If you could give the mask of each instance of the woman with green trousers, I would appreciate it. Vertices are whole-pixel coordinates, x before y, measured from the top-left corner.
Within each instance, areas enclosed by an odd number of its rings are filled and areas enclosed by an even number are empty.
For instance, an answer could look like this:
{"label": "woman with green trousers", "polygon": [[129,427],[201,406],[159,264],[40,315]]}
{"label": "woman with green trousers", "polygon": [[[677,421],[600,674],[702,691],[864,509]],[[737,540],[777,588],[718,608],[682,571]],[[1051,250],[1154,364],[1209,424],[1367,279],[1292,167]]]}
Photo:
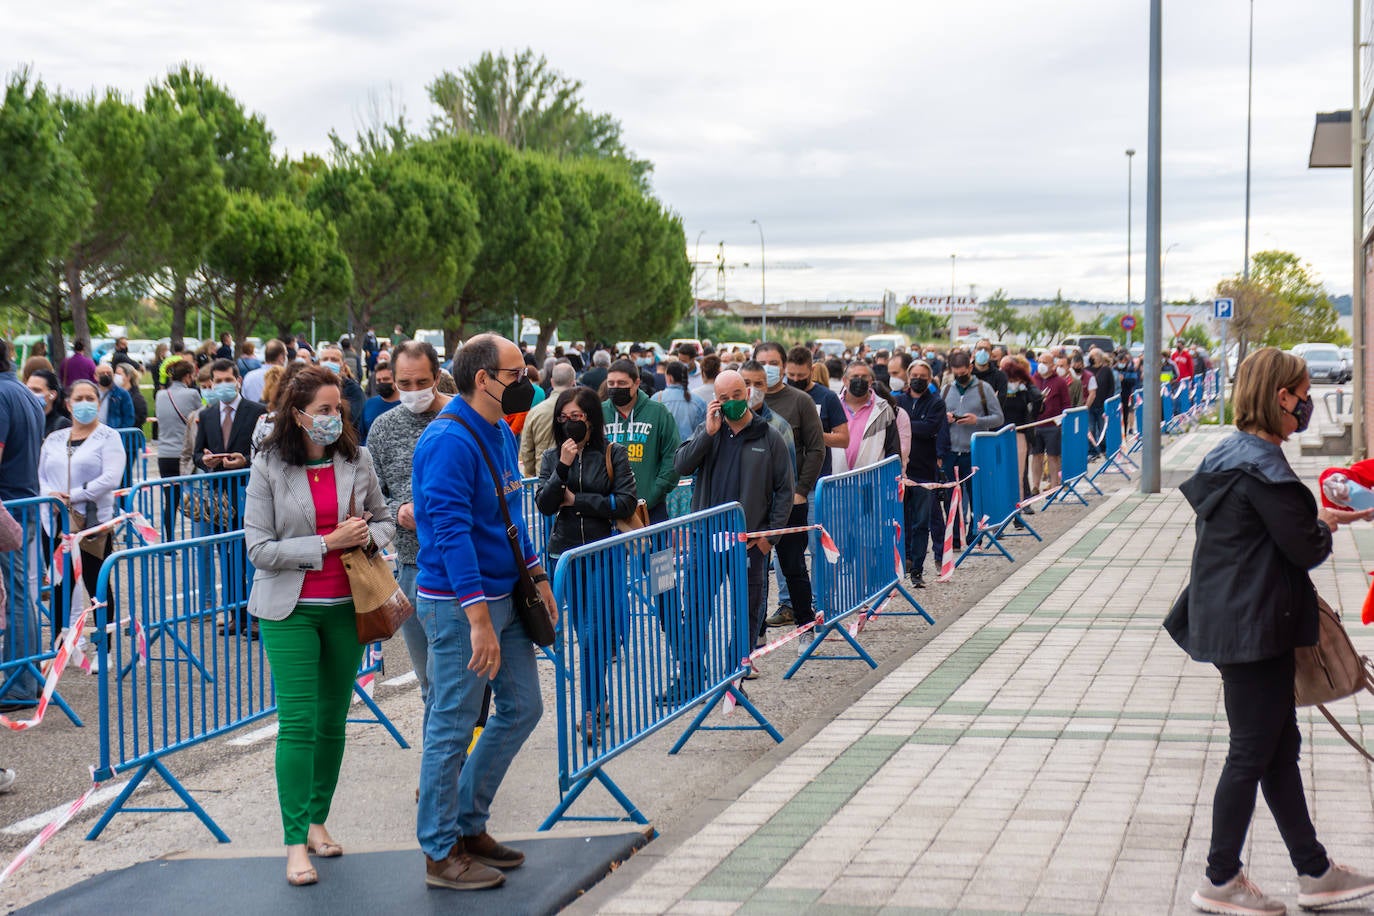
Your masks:
{"label": "woman with green trousers", "polygon": [[319,879],[309,856],[334,857],[344,852],[325,827],[341,765],[352,686],[363,650],[357,639],[349,584],[340,553],[353,547],[383,547],[392,540],[395,529],[368,452],[358,444],[356,428],[348,416],[338,377],[322,368],[306,368],[293,378],[283,395],[276,423],[252,464],[244,516],[246,550],[255,570],[248,610],[257,619],[275,683],[279,724],[275,765],[287,858],[287,881],[295,886],[313,884]]}

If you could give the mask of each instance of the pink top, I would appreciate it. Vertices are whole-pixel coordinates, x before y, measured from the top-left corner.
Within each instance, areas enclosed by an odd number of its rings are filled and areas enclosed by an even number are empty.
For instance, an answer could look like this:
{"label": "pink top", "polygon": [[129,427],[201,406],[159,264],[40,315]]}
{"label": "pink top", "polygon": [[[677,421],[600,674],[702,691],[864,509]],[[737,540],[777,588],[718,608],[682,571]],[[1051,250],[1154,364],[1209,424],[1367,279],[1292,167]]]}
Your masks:
{"label": "pink top", "polygon": [[[341,601],[351,597],[351,588],[340,557],[340,551],[331,550],[324,557],[322,570],[306,572],[300,597],[302,601]],[[334,470],[332,464],[320,467],[307,467],[307,476],[317,517],[316,532],[323,537],[334,531],[337,526],[338,502]]]}
{"label": "pink top", "polygon": [[842,400],[842,404],[849,419],[850,440],[845,449],[847,467],[853,468],[857,460],[859,451],[863,442],[863,436],[869,418],[873,410],[876,396],[870,393],[867,402],[857,410],[852,410],[847,400]]}

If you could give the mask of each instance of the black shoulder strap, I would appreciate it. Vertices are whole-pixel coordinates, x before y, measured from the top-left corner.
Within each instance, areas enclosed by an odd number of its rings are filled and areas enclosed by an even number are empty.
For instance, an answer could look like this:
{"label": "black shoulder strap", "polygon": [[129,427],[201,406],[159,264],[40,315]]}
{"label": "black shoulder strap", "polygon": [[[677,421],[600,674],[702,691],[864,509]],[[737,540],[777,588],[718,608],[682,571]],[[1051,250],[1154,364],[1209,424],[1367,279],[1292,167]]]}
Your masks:
{"label": "black shoulder strap", "polygon": [[450,421],[457,422],[470,433],[488,467],[493,483],[496,495],[506,526],[506,532],[518,569],[524,569],[525,562],[519,542],[519,533],[512,520],[504,493],[500,475],[484,445],[469,424],[461,418],[450,414],[439,414],[434,421]]}

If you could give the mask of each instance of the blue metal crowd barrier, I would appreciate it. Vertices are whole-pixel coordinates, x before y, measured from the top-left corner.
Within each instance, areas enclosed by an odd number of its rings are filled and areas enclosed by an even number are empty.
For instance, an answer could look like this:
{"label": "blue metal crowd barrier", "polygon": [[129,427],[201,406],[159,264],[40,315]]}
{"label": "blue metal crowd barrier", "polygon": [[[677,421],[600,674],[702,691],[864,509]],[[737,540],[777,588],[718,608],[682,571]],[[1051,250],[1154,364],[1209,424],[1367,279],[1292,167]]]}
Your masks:
{"label": "blue metal crowd barrier", "polygon": [[[52,557],[62,535],[69,532],[67,507],[55,497],[33,497],[4,502],[4,506],[20,526],[22,542],[19,550],[0,552],[0,572],[8,598],[4,652],[0,659],[0,701],[36,705],[44,677],[40,666],[55,657],[58,636],[66,625],[71,591],[62,584],[71,582],[71,560],[64,551],[61,583],[54,582]],[[78,728],[84,724],[58,691],[50,699]]]}
{"label": "blue metal crowd barrier", "polygon": [[[522,479],[522,512],[537,554],[543,563],[547,561],[547,541],[552,528],[553,517],[544,515],[538,509],[535,500],[539,479],[531,477]],[[689,515],[693,490],[693,482],[691,478],[682,480],[668,496],[666,502],[670,519]]]}
{"label": "blue metal crowd barrier", "polygon": [[[971,464],[978,469],[972,480],[973,509],[971,531],[966,532],[964,550],[956,561],[956,567],[970,556],[1001,556],[1013,563],[1014,558],[1001,542],[1004,538],[1016,536],[1034,536],[1038,541],[1042,538],[1025,519],[1021,509],[1020,471],[1016,428],[1010,424],[995,432],[987,431],[975,432],[971,439]],[[1010,528],[1018,520],[1021,528]]]}
{"label": "blue metal crowd barrier", "polygon": [[1057,501],[1062,504],[1070,495],[1085,506],[1089,504],[1078,490],[1079,483],[1087,482],[1100,496],[1102,492],[1088,476],[1089,429],[1090,425],[1089,409],[1083,406],[1066,410],[1062,413],[1061,436],[1061,484],[1057,491],[1046,502],[1046,507]]}
{"label": "blue metal crowd barrier", "polygon": [[1103,461],[1090,477],[1088,482],[1094,482],[1097,478],[1110,471],[1115,471],[1130,480],[1130,474],[1124,463],[1131,463],[1124,448],[1124,440],[1122,402],[1119,395],[1115,395],[1104,401],[1104,424],[1102,436]]}
{"label": "blue metal crowd barrier", "polygon": [[[176,541],[241,530],[250,470],[242,469],[157,479],[136,483],[121,495],[123,510],[142,514],[164,542]],[[123,536],[127,547],[144,546],[145,540],[133,526],[125,526]]]}
{"label": "blue metal crowd barrier", "polygon": [[[221,843],[229,840],[224,832],[167,767],[167,756],[271,715],[276,709],[274,691],[263,643],[250,637],[247,605],[252,576],[241,530],[121,551],[111,555],[102,565],[97,587],[93,641],[99,654],[99,760],[95,776],[98,782],[132,769],[135,773],[90,831],[87,838],[95,840],[116,814],[123,812],[189,812],[195,814]],[[130,807],[127,800],[150,773],[157,773],[181,800],[183,807]],[[407,746],[395,728],[365,693],[355,689],[402,747]],[[365,655],[362,671],[378,670],[375,654]]]}
{"label": "blue metal crowd barrier", "polygon": [[[903,507],[900,488],[902,469],[900,458],[891,457],[879,464],[819,479],[814,495],[814,519],[830,536],[840,555],[836,563],[828,562],[819,531],[811,532],[811,572],[814,608],[824,621],[815,630],[813,638],[783,675],[785,681],[809,660],[862,660],[875,669],[878,664],[843,624],[847,617],[863,609],[869,617],[894,591],[899,592],[930,625],[935,622],[902,582],[903,531],[901,525]],[[837,632],[854,649],[855,655],[817,655],[827,637]]]}
{"label": "blue metal crowd barrier", "polygon": [[143,431],[138,428],[123,428],[118,430],[125,451],[126,461],[124,474],[121,485],[126,488],[148,479],[147,443]]}
{"label": "blue metal crowd barrier", "polygon": [[[561,820],[648,820],[603,769],[609,761],[697,707],[701,709],[669,753],[676,753],[697,730],[764,730],[779,743],[783,738],[735,684],[747,672],[743,661],[752,649],[748,620],[745,530],[742,509],[734,503],[571,549],[562,555],[554,574],[554,592],[560,608],[556,687],[560,802],[539,827],[545,831]],[[572,817],[566,812],[592,782],[600,782],[625,811],[627,817]],[[706,718],[727,695],[752,716],[758,725],[703,725]]]}

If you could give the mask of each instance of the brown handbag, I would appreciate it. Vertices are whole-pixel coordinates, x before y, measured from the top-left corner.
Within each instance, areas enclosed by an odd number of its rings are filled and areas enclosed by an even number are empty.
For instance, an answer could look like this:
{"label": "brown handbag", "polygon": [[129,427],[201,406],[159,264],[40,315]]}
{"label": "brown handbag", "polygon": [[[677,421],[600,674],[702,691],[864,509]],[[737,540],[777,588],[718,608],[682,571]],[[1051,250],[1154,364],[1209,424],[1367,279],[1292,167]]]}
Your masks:
{"label": "brown handbag", "polygon": [[[390,562],[384,558],[374,543],[344,550],[340,557],[348,577],[355,610],[355,624],[359,643],[363,644],[390,639],[414,612],[414,608],[396,581]],[[350,496],[350,515],[356,514],[354,499]]]}
{"label": "brown handbag", "polygon": [[1318,596],[1319,640],[1316,646],[1295,648],[1295,703],[1299,706],[1315,706],[1342,737],[1366,758],[1374,762],[1374,757],[1342,727],[1324,704],[1349,697],[1363,690],[1374,693],[1374,666],[1368,658],[1357,651],[1346,632],[1338,614]]}
{"label": "brown handbag", "polygon": [[[649,526],[650,520],[646,502],[642,499],[638,499],[634,511],[628,518],[615,520],[615,527],[622,532],[630,532]],[[611,452],[611,444],[607,443],[605,451],[605,461],[607,474],[613,490],[615,478],[613,468]]]}

